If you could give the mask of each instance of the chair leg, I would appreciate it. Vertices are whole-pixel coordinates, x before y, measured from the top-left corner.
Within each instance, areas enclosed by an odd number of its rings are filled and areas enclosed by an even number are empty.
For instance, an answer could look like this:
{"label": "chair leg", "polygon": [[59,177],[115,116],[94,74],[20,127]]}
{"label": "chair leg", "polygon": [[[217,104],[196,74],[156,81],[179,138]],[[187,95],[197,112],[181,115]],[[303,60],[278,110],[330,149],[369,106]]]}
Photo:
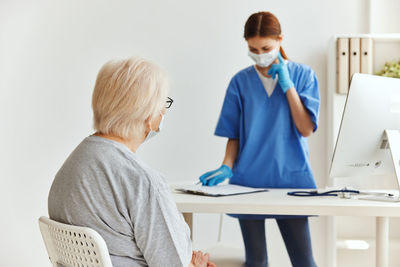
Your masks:
{"label": "chair leg", "polygon": [[219,225],[218,238],[217,242],[218,240],[218,243],[220,243],[222,238],[221,239],[222,235],[222,231],[223,219],[223,213],[220,214]]}

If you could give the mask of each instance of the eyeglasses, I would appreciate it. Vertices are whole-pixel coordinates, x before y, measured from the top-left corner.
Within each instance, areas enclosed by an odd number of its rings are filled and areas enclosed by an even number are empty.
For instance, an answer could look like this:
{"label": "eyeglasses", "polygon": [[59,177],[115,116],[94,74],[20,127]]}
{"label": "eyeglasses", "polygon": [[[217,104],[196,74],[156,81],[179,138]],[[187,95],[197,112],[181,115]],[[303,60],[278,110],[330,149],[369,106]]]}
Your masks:
{"label": "eyeglasses", "polygon": [[167,109],[170,108],[173,102],[173,99],[169,97],[167,97],[166,106]]}

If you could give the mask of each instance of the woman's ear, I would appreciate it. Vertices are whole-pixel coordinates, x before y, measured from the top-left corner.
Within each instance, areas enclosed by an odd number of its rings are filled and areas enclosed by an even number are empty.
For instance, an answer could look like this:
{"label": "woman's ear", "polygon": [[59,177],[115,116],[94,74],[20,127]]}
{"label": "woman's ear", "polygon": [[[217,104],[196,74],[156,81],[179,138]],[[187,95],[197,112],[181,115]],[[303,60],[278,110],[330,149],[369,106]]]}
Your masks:
{"label": "woman's ear", "polygon": [[145,122],[145,129],[146,133],[151,130],[151,116],[150,116],[145,120],[144,124]]}

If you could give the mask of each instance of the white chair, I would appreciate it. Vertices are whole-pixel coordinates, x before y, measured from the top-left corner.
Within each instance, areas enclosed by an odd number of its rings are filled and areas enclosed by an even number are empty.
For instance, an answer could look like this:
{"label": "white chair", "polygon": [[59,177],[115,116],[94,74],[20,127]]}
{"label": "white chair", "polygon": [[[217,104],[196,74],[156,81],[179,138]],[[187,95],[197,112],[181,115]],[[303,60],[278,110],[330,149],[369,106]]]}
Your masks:
{"label": "white chair", "polygon": [[103,238],[94,230],[86,227],[82,227],[64,224],[52,220],[46,217],[39,217],[39,225],[42,236],[51,262],[54,267],[112,267],[112,264],[106,244]]}

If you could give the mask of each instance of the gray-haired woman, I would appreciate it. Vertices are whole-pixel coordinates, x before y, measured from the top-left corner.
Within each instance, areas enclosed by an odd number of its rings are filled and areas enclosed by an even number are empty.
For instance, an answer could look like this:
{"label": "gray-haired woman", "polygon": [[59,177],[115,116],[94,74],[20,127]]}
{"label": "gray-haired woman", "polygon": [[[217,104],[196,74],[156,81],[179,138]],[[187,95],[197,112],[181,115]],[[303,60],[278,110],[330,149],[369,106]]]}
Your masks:
{"label": "gray-haired woman", "polygon": [[54,220],[69,224],[89,227],[97,231],[106,241],[114,267],[145,266],[216,266],[208,260],[210,255],[192,251],[189,229],[178,210],[171,196],[169,187],[164,177],[141,161],[135,152],[143,142],[159,132],[166,109],[173,101],[167,97],[168,89],[167,75],[161,68],[154,64],[139,58],[130,58],[125,60],[110,61],[101,68],[97,77],[92,99],[95,133],[82,141],[66,160],[54,179],[49,195],[48,202],[49,216]]}

